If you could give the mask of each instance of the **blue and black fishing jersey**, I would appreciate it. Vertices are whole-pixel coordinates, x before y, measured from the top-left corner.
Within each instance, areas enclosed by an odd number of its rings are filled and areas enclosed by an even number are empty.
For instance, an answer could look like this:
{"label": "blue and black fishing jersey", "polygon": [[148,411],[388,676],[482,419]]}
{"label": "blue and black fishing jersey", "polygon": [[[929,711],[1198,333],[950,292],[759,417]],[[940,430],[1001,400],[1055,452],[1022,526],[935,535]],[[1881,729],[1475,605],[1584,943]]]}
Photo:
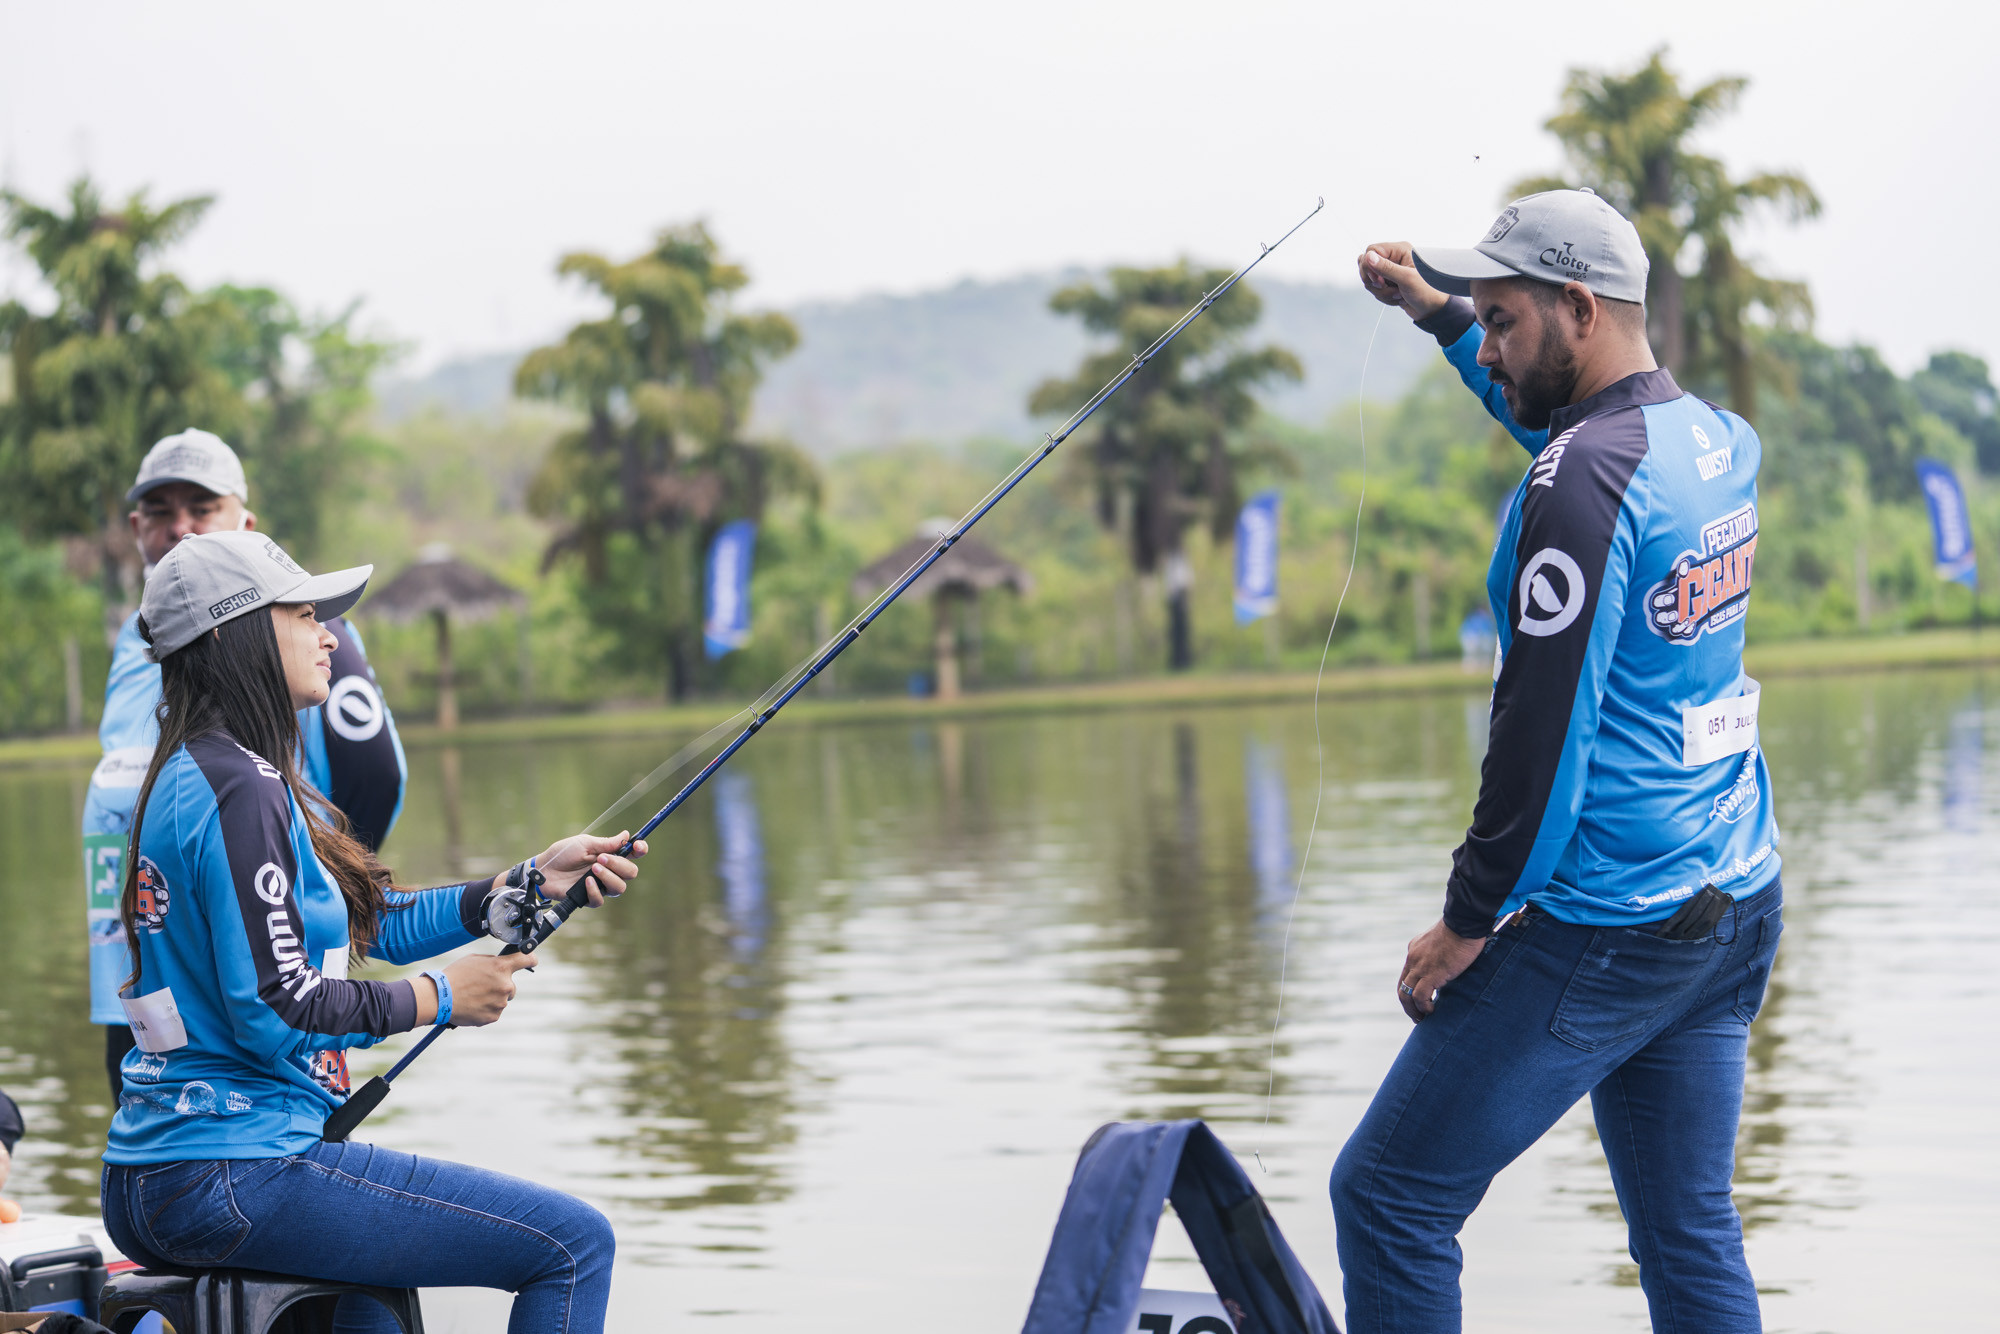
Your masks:
{"label": "blue and black fishing jersey", "polygon": [[1741,899],[1769,886],[1779,874],[1778,833],[1757,731],[1759,688],[1743,671],[1742,656],[1758,529],[1756,482],[1762,446],[1747,421],[1683,392],[1665,369],[1636,374],[1554,414],[1547,432],[1521,428],[1477,356],[1482,337],[1469,302],[1456,300],[1419,326],[1436,336],[1466,385],[1534,457],[1506,513],[1489,571],[1487,590],[1501,644],[1486,754],[1472,823],[1452,862],[1443,917],[1461,936],[1485,935],[1497,917],[1532,901],[1559,919],[1582,924],[1635,924],[1666,918],[1706,883]]}
{"label": "blue and black fishing jersey", "polygon": [[[122,1092],[104,1160],[118,1164],[271,1157],[298,1152],[319,1140],[323,1121],[348,1092],[345,1051],[414,1027],[417,1003],[412,983],[348,980],[349,942],[346,901],[312,849],[303,813],[276,769],[222,732],[197,738],[168,758],[147,801],[138,852],[139,981],[121,1000],[138,1046],[122,1062]],[[394,963],[415,962],[467,943],[479,935],[488,881],[391,896],[373,953]]]}
{"label": "blue and black fishing jersey", "polygon": [[[84,803],[83,838],[91,987],[91,1021],[102,1024],[124,1024],[117,994],[132,966],[118,919],[124,853],[134,805],[159,732],[155,711],[161,700],[160,667],[146,657],[135,614],[127,618],[115,642],[99,736],[104,755],[93,773]],[[338,641],[330,656],[332,675],[328,702],[299,713],[301,740],[300,766],[306,780],[349,818],[352,833],[373,851],[388,834],[402,810],[407,765],[392,715],[383,701],[358,631],[338,617],[325,625]]]}

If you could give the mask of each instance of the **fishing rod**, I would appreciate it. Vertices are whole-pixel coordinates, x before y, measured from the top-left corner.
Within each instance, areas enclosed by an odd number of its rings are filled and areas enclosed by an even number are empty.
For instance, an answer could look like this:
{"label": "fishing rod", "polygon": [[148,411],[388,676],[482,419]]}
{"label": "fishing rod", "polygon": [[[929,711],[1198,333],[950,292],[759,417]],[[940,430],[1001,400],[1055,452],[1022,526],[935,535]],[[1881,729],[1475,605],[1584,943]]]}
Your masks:
{"label": "fishing rod", "polygon": [[[854,641],[967,532],[1179,334],[1325,207],[1321,196],[1312,210],[1274,242],[1260,245],[1259,254],[1223,280],[1127,364],[995,486],[908,569],[814,655],[759,698],[748,724],[620,847],[620,855],[630,856],[631,849],[683,805],[701,786]],[[508,889],[507,933],[515,938],[500,953],[510,954],[536,948],[587,902],[592,878],[587,871],[561,899],[542,900],[539,893],[543,873],[530,867],[524,873],[522,886]],[[322,1133],[326,1142],[344,1141],[386,1097],[394,1080],[447,1029],[438,1024],[384,1074],[373,1078],[328,1117]]]}

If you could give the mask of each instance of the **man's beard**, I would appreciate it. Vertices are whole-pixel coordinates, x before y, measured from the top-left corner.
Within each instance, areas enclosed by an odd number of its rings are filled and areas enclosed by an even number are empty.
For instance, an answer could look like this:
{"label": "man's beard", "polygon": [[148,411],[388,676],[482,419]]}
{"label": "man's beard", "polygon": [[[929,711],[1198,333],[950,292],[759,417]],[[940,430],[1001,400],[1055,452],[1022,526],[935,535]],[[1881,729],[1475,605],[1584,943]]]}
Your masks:
{"label": "man's beard", "polygon": [[1513,381],[1515,400],[1513,410],[1517,423],[1526,430],[1546,430],[1554,411],[1569,404],[1578,378],[1573,350],[1563,338],[1557,319],[1550,317],[1544,324],[1535,362]]}

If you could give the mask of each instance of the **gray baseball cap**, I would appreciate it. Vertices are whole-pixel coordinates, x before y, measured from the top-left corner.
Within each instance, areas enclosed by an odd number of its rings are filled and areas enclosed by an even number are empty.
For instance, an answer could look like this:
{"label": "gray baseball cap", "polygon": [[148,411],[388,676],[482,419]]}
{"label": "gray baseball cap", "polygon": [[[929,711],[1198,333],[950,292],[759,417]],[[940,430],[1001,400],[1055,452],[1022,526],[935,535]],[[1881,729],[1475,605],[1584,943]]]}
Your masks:
{"label": "gray baseball cap", "polygon": [[359,599],[373,571],[372,564],[317,576],[308,574],[268,536],[250,530],[192,535],[176,543],[156,566],[146,583],[139,611],[152,641],[147,656],[157,662],[224,622],[274,604],[314,603],[321,623],[347,611]]}
{"label": "gray baseball cap", "polygon": [[202,487],[217,495],[233,494],[248,503],[247,483],[240,459],[222,439],[210,432],[198,429],[189,429],[160,440],[150,449],[141,464],[136,481],[127,493],[126,500],[132,503],[154,487],[173,482],[188,482]]}
{"label": "gray baseball cap", "polygon": [[1420,248],[1414,251],[1416,268],[1430,285],[1455,296],[1471,296],[1471,281],[1523,276],[1559,285],[1577,281],[1602,298],[1644,303],[1649,263],[1635,226],[1589,188],[1544,192],[1519,199],[1507,206],[1482,241],[1471,249]]}

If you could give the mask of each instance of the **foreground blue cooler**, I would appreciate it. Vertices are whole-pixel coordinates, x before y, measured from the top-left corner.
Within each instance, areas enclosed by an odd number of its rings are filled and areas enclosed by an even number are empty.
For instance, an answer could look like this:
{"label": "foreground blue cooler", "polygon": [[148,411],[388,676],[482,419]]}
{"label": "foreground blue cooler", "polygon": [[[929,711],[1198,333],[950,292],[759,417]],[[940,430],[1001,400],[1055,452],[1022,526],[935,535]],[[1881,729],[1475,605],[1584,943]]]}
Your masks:
{"label": "foreground blue cooler", "polygon": [[[1166,1123],[1113,1123],[1100,1128],[1084,1146],[1074,1171],[1022,1334],[1340,1334],[1335,1321],[1240,1165],[1203,1121],[1186,1120]],[[1216,1290],[1210,1307],[1205,1294],[1158,1293],[1141,1287],[1163,1206],[1171,1202]]]}

